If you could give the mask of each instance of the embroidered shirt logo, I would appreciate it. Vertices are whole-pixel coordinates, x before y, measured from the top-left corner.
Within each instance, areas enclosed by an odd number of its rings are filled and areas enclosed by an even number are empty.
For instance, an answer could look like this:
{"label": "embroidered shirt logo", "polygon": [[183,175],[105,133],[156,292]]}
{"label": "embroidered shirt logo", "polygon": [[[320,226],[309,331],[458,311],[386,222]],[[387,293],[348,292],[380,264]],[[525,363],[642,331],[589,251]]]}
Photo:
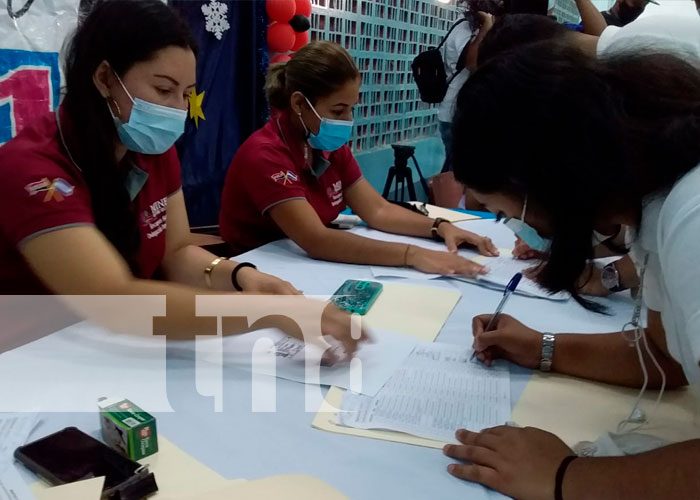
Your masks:
{"label": "embroidered shirt logo", "polygon": [[43,200],[45,202],[53,200],[60,202],[66,197],[71,196],[74,192],[74,186],[61,178],[57,178],[51,181],[47,178],[44,178],[39,181],[33,182],[26,185],[25,189],[31,197],[42,192],[46,193]]}
{"label": "embroidered shirt logo", "polygon": [[167,228],[167,197],[163,197],[150,205],[147,209],[142,211],[141,216],[141,222],[143,226],[147,228],[146,238],[151,239],[158,236]]}
{"label": "embroidered shirt logo", "polygon": [[284,185],[290,184],[295,181],[298,181],[298,175],[289,170],[287,171],[281,171],[272,175],[271,178],[273,180]]}
{"label": "embroidered shirt logo", "polygon": [[332,206],[336,206],[343,202],[342,181],[335,181],[331,186],[327,188],[327,195],[330,201]]}

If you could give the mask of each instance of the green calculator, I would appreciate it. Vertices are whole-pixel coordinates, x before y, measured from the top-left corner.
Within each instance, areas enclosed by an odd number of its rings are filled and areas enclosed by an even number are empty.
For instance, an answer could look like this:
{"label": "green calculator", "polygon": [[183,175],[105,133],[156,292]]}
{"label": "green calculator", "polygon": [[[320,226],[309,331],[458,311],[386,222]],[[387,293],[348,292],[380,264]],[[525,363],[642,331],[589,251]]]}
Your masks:
{"label": "green calculator", "polygon": [[376,300],[383,288],[382,283],[368,281],[347,280],[343,284],[334,294],[332,300],[338,307],[352,313],[356,313],[362,315],[366,314]]}

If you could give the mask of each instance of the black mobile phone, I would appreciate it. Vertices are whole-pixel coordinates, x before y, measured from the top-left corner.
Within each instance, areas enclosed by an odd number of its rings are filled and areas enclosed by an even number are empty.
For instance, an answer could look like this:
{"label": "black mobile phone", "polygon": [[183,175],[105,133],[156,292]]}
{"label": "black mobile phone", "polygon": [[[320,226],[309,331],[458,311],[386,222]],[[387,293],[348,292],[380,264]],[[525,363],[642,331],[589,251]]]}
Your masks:
{"label": "black mobile phone", "polygon": [[128,498],[137,499],[145,498],[155,492],[157,488],[153,474],[140,464],[120,454],[103,443],[74,427],[68,427],[60,431],[18,448],[14,454],[15,458],[32,471],[54,485],[59,485],[96,477],[105,476],[102,499],[119,498],[124,500]]}

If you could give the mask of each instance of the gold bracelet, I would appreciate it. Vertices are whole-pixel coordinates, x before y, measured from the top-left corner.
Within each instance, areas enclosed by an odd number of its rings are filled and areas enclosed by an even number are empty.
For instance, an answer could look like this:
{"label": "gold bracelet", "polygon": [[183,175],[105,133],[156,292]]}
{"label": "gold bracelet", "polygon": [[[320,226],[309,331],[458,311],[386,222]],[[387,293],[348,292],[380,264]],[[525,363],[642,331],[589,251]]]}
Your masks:
{"label": "gold bracelet", "polygon": [[204,273],[204,277],[206,285],[210,290],[212,287],[212,282],[211,277],[213,270],[220,262],[225,259],[222,257],[217,257],[205,268]]}
{"label": "gold bracelet", "polygon": [[410,243],[409,245],[406,245],[406,248],[404,256],[404,262],[403,267],[409,267],[408,264],[408,254],[411,247]]}

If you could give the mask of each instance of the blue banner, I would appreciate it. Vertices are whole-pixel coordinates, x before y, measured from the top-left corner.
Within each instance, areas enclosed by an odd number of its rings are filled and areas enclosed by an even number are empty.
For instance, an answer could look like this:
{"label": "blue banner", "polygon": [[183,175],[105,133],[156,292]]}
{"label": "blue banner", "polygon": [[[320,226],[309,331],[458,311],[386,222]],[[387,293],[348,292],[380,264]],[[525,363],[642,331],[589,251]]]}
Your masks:
{"label": "blue banner", "polygon": [[190,100],[190,113],[185,132],[178,145],[183,175],[183,185],[191,226],[218,225],[221,191],[227,170],[240,144],[266,121],[267,111],[264,93],[264,82],[267,63],[266,43],[265,39],[267,22],[264,0],[240,1],[216,1],[170,0],[170,4],[184,16],[191,28],[199,46],[197,61],[197,88]]}

